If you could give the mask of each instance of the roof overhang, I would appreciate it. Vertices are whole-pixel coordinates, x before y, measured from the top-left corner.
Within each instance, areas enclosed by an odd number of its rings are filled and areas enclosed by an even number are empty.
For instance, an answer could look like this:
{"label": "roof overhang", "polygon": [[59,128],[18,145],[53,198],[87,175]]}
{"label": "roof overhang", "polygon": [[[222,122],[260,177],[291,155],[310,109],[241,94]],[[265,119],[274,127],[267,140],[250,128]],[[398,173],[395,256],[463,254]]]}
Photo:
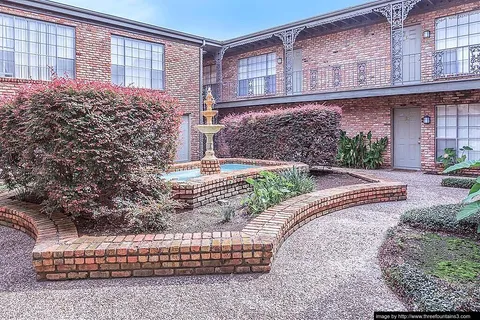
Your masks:
{"label": "roof overhang", "polygon": [[21,8],[33,12],[51,15],[72,20],[86,22],[96,25],[101,25],[124,30],[129,30],[138,33],[143,33],[155,36],[159,36],[192,43],[196,44],[200,46],[204,44],[211,47],[219,47],[222,43],[215,40],[173,30],[131,20],[97,12],[73,6],[46,0],[0,0],[0,5],[15,8]]}
{"label": "roof overhang", "polygon": [[[375,10],[387,5],[401,2],[401,0],[377,0],[360,5],[298,21],[272,28],[224,41],[220,43],[224,48],[228,48],[224,56],[233,55],[276,45],[281,45],[282,41],[274,35],[281,32],[297,28],[304,28],[298,35],[297,40],[320,36],[337,32],[361,27],[365,27],[380,23],[387,23],[387,19],[380,13]],[[464,3],[477,2],[478,0],[422,0],[416,4],[410,12],[410,16]]]}

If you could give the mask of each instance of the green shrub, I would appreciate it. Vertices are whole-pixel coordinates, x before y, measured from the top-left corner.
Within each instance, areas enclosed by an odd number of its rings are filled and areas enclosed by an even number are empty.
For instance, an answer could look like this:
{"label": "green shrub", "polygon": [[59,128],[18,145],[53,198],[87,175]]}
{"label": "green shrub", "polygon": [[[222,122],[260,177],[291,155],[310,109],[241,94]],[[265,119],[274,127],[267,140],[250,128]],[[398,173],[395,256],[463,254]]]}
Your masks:
{"label": "green shrub", "polygon": [[315,188],[315,181],[306,173],[300,172],[295,167],[280,174],[264,171],[260,173],[260,178],[256,179],[249,178],[246,180],[253,188],[253,192],[245,201],[245,203],[248,207],[248,212],[251,214],[258,214],[275,205],[289,198],[302,194],[312,192]]}
{"label": "green shrub", "polygon": [[460,178],[448,177],[450,178],[446,178],[442,179],[441,185],[445,187],[450,187],[467,189],[471,189],[474,185],[476,181],[476,179],[470,178]]}
{"label": "green shrub", "polygon": [[373,169],[377,169],[383,164],[384,160],[383,155],[386,150],[388,139],[387,137],[381,138],[380,140],[372,141],[372,134],[370,130],[366,135],[362,132],[352,138],[348,137],[344,131],[342,131],[340,137],[337,157],[337,161],[340,166],[347,167]]}
{"label": "green shrub", "polygon": [[44,212],[49,213],[59,210],[78,219],[90,220],[109,216],[108,221],[116,221],[121,225],[128,225],[137,230],[155,229],[164,225],[162,215],[171,213],[172,208],[167,196],[171,193],[168,185],[158,179],[143,176],[144,168],[154,166],[163,171],[174,159],[181,117],[176,100],[158,91],[119,87],[106,83],[86,82],[64,79],[56,79],[49,83],[34,85],[27,88],[13,99],[0,106],[0,160],[1,176],[10,188],[19,186],[43,200]]}
{"label": "green shrub", "polygon": [[456,216],[465,206],[461,204],[451,204],[449,205],[439,205],[426,208],[416,209],[407,211],[401,215],[400,220],[401,224],[406,224],[415,227],[435,231],[440,231],[464,234],[470,234],[475,232],[476,227],[480,220],[480,216],[471,216],[470,218],[463,220],[457,220]]}
{"label": "green shrub", "polygon": [[465,146],[460,149],[461,153],[462,151],[462,156],[458,157],[457,158],[457,153],[455,149],[451,148],[445,148],[444,150],[444,154],[438,157],[437,158],[437,162],[441,162],[445,170],[451,166],[465,161],[467,156],[464,152],[473,150],[470,146]]}

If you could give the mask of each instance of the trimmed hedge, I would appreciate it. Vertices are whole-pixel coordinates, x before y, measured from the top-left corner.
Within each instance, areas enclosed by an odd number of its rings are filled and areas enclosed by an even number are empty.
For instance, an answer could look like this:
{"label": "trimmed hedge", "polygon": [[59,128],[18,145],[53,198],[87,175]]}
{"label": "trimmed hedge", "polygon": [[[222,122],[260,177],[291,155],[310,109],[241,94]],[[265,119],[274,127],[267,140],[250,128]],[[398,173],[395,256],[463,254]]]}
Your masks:
{"label": "trimmed hedge", "polygon": [[337,107],[330,107],[313,104],[301,107],[280,109],[260,112],[253,112],[236,115],[230,115],[222,119],[221,123],[226,126],[219,136],[218,143],[219,154],[223,156],[301,162],[311,165],[330,165],[334,163],[337,153],[340,131],[341,109]]}
{"label": "trimmed hedge", "polygon": [[473,178],[458,178],[448,177],[450,178],[446,178],[442,179],[441,185],[445,187],[450,187],[466,189],[471,189],[477,180]]}
{"label": "trimmed hedge", "polygon": [[451,204],[449,205],[440,205],[424,208],[408,210],[400,216],[400,224],[405,224],[409,226],[426,230],[448,232],[462,234],[466,234],[472,237],[475,237],[477,227],[480,222],[480,216],[478,215],[460,221],[456,219],[457,213],[463,208],[463,204]]}
{"label": "trimmed hedge", "polygon": [[60,210],[76,218],[102,220],[142,231],[166,226],[164,215],[173,211],[169,198],[169,186],[160,180],[145,175],[143,169],[152,165],[164,171],[175,155],[181,115],[177,107],[177,100],[157,91],[118,87],[107,83],[85,82],[58,78],[50,82],[27,87],[12,100],[4,102],[0,109],[0,160],[1,176],[10,188],[21,186],[28,192],[43,200],[44,211],[50,213]]}

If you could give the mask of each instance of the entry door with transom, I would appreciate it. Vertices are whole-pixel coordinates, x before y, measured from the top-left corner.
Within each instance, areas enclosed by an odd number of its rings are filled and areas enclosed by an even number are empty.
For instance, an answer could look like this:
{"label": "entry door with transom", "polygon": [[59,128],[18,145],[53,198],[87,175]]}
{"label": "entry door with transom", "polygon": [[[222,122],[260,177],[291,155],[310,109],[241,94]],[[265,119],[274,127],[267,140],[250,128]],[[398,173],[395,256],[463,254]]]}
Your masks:
{"label": "entry door with transom", "polygon": [[402,71],[403,79],[403,83],[416,83],[420,82],[421,78],[421,26],[413,26],[404,28],[403,35],[403,67]]}
{"label": "entry door with transom", "polygon": [[394,134],[393,139],[394,167],[408,169],[420,169],[421,165],[421,147],[420,143],[421,135],[421,115],[420,108],[394,108]]}
{"label": "entry door with transom", "polygon": [[190,160],[190,120],[188,115],[184,115],[183,117],[182,115],[182,122],[180,127],[179,142],[178,148],[177,150],[176,161],[179,162],[185,162]]}

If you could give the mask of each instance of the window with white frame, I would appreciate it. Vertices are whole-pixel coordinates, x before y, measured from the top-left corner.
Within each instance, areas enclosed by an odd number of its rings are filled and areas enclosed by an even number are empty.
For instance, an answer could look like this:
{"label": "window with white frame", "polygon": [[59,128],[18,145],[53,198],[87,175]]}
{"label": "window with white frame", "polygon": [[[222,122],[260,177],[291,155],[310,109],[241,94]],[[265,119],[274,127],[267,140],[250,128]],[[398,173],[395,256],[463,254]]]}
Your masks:
{"label": "window with white frame", "polygon": [[158,89],[163,90],[165,87],[165,73],[164,68],[165,62],[164,45],[153,43],[117,36],[112,36],[111,41],[111,69],[112,83],[124,86],[132,86],[142,88]]}
{"label": "window with white frame", "polygon": [[443,155],[446,148],[450,148],[456,151],[458,156],[461,157],[464,151],[460,150],[465,146],[472,148],[472,151],[465,151],[468,160],[480,160],[480,104],[463,104],[459,105],[440,105],[436,107],[436,153],[437,157]]}
{"label": "window with white frame", "polygon": [[216,84],[216,65],[214,64],[212,65],[207,65],[203,67],[203,83],[206,87],[208,85]]}
{"label": "window with white frame", "polygon": [[238,61],[238,96],[274,94],[276,89],[276,53],[270,53],[262,55],[241,59]]}
{"label": "window with white frame", "polygon": [[60,76],[67,76],[71,78],[75,77],[75,29],[71,27],[4,14],[0,14],[0,77],[9,77],[22,79],[43,80],[50,80],[54,73]]}
{"label": "window with white frame", "polygon": [[435,40],[436,51],[442,52],[443,74],[467,74],[472,72],[470,63],[472,56],[472,46],[480,45],[480,11],[474,11],[437,19],[436,21]]}

